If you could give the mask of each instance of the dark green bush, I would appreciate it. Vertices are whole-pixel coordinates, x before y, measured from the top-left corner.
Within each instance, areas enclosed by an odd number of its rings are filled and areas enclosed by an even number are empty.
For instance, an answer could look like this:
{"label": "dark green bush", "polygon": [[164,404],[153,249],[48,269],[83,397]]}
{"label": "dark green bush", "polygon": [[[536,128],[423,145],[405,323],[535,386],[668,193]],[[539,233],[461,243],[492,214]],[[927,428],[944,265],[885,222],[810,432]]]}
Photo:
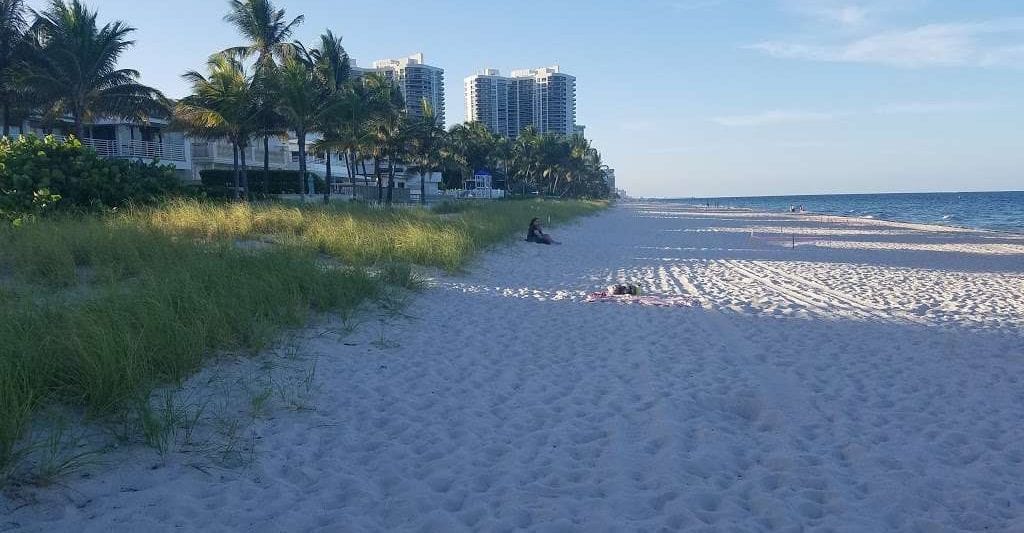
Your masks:
{"label": "dark green bush", "polygon": [[0,219],[16,220],[26,215],[42,213],[56,209],[109,208],[135,204],[151,203],[182,191],[182,186],[174,173],[174,167],[126,160],[110,160],[102,158],[75,139],[64,142],[50,136],[41,139],[30,135],[13,139],[0,137]]}
{"label": "dark green bush", "polygon": [[471,200],[456,201],[446,200],[431,207],[431,211],[437,214],[454,214],[463,212],[467,210],[471,207]]}
{"label": "dark green bush", "polygon": [[[233,196],[231,189],[234,185],[234,171],[230,169],[208,169],[200,172],[203,188],[209,198],[229,198]],[[271,170],[269,174],[270,182],[269,194],[299,194],[299,171],[287,170]],[[262,196],[265,190],[264,185],[264,173],[262,169],[250,169],[247,174],[251,192],[256,196]],[[312,173],[307,174],[314,176],[315,194],[322,194],[326,186],[324,179]]]}

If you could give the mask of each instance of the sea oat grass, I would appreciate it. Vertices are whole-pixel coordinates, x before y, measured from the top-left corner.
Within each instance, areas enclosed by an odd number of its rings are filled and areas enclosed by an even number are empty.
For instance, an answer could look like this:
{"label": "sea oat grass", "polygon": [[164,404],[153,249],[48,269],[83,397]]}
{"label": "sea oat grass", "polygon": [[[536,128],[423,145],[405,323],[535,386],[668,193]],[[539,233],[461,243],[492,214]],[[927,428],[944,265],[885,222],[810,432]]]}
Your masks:
{"label": "sea oat grass", "polygon": [[[533,215],[555,223],[600,209],[600,204],[580,202],[496,202],[488,205],[464,204],[455,215],[442,216],[420,208],[383,209],[361,206],[299,207],[283,204],[222,204],[193,201],[176,201],[157,207],[100,216],[67,216],[37,220],[16,228],[0,227],[0,479],[11,473],[25,448],[19,446],[34,411],[51,402],[74,406],[89,416],[114,417],[132,410],[140,397],[148,397],[153,388],[188,377],[212,354],[225,350],[257,351],[275,341],[282,329],[306,324],[312,312],[336,311],[348,316],[366,300],[394,298],[387,286],[416,289],[424,285],[409,264],[459,270],[477,251],[522,232]],[[257,247],[240,246],[246,240],[274,243]]]}

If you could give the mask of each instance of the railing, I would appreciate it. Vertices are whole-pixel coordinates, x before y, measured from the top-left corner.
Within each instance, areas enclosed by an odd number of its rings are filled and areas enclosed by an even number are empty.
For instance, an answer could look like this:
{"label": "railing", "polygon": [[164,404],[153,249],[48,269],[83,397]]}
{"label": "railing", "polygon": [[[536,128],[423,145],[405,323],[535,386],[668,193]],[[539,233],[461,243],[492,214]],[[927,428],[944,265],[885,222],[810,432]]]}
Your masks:
{"label": "railing", "polygon": [[[307,154],[306,160],[307,164],[326,165],[326,158]],[[297,165],[300,161],[299,155],[293,153],[291,156],[291,162]]]}
{"label": "railing", "polygon": [[174,144],[135,140],[121,142],[110,140],[86,138],[81,142],[96,151],[101,157],[114,158],[133,158],[150,159],[164,161],[187,161],[184,144]]}
{"label": "railing", "polygon": [[[215,161],[221,163],[232,163],[234,159],[234,152],[231,144],[220,142],[192,142],[192,155],[193,161],[201,162],[208,161]],[[287,148],[281,147],[275,149],[273,146],[269,152],[269,163],[275,167],[282,166],[289,160],[290,155]],[[256,147],[251,146],[245,149],[246,160],[247,166],[259,166],[263,165],[264,153],[262,146]]]}

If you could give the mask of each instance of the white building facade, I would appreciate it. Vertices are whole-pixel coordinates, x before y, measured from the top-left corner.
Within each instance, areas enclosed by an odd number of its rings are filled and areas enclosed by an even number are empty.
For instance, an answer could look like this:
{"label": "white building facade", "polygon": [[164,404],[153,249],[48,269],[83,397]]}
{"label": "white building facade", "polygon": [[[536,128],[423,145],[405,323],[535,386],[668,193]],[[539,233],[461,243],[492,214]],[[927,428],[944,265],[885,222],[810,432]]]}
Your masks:
{"label": "white building facade", "polygon": [[537,69],[515,70],[510,77],[503,77],[498,70],[487,69],[464,80],[467,120],[481,122],[493,133],[514,139],[524,128],[531,126],[541,133],[551,133],[570,135],[576,132],[576,77],[561,72],[558,66]]}
{"label": "white building facade", "polygon": [[[111,119],[101,119],[84,125],[84,138],[80,139],[82,144],[96,151],[99,156],[110,159],[138,160],[148,163],[156,162],[174,166],[177,175],[185,181],[191,178],[193,165],[188,141],[183,133],[167,130],[168,121],[163,119],[151,119],[147,122]],[[74,128],[69,119],[44,126],[41,122],[33,118],[10,126],[10,136],[33,135],[40,137],[51,134],[62,138],[73,133]]]}

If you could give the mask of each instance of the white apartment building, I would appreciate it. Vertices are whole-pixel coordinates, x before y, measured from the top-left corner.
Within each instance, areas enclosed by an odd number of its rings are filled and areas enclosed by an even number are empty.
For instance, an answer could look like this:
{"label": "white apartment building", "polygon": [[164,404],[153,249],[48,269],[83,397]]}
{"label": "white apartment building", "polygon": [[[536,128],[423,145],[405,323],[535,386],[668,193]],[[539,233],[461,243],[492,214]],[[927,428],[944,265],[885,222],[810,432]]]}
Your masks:
{"label": "white apartment building", "polygon": [[467,121],[480,121],[494,134],[515,138],[525,127],[532,126],[539,132],[569,135],[576,132],[576,77],[561,72],[558,66],[534,69],[514,70],[510,77],[503,77],[496,69],[487,69],[464,80]]}
{"label": "white apartment building", "polygon": [[353,72],[356,76],[371,72],[377,72],[395,81],[401,90],[406,103],[406,108],[409,115],[417,118],[422,116],[422,109],[421,104],[424,99],[430,104],[434,111],[440,125],[445,125],[445,110],[444,69],[424,64],[424,53],[417,53],[403,58],[376,60],[370,69],[353,66]]}
{"label": "white apartment building", "polygon": [[465,79],[466,121],[482,123],[493,133],[504,136],[513,137],[518,128],[511,127],[509,123],[519,123],[514,113],[510,112],[510,104],[515,106],[512,89],[514,82],[509,78],[501,76],[499,71],[495,69],[486,69],[480,73]]}

